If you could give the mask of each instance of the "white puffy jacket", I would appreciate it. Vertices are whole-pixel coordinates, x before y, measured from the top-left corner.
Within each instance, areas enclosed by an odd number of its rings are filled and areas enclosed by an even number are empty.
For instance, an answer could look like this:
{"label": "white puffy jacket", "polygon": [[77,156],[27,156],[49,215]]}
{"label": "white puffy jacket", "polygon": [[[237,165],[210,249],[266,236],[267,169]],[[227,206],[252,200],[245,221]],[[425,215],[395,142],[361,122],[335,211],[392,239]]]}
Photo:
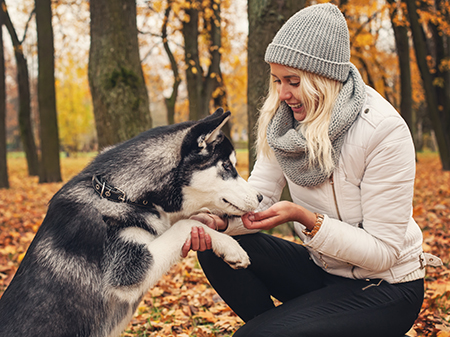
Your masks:
{"label": "white puffy jacket", "polygon": [[[295,223],[296,232],[304,242],[316,264],[333,274],[350,278],[380,278],[392,283],[402,281],[408,275],[415,271],[424,271],[425,259],[422,250],[422,232],[412,217],[412,202],[414,190],[415,168],[415,154],[413,142],[408,127],[400,115],[384,98],[371,88],[367,87],[367,98],[359,117],[349,130],[344,141],[338,166],[329,180],[317,187],[308,188],[297,185],[284,176],[275,156],[259,158],[249,179],[249,183],[265,196],[260,208],[266,209],[279,200],[283,187],[288,183],[293,202],[300,205],[313,212],[324,214],[325,218],[321,228],[311,240],[302,233],[303,225]],[[233,235],[249,233],[242,225],[240,220],[230,221],[227,233]]]}

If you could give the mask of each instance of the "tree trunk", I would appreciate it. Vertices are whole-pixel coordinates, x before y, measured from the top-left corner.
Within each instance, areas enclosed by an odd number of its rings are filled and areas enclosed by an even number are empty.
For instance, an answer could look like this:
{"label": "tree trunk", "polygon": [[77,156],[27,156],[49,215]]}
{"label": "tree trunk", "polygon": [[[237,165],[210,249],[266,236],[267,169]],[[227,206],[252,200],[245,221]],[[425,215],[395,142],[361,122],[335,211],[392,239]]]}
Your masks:
{"label": "tree trunk", "polygon": [[181,79],[179,75],[178,65],[174,56],[171,50],[168,42],[167,31],[167,26],[172,7],[172,1],[169,0],[165,13],[162,29],[162,33],[161,35],[163,42],[163,46],[169,59],[171,67],[174,77],[174,82],[172,88],[172,93],[170,97],[165,97],[165,102],[167,110],[167,114],[168,124],[170,125],[175,123],[175,107],[178,94],[178,88],[181,83]]}
{"label": "tree trunk", "polygon": [[[442,162],[443,167],[447,167],[447,170],[450,170],[450,96],[450,72],[448,66],[442,66],[442,62],[447,63],[450,57],[450,54],[448,44],[448,36],[442,32],[442,24],[436,22],[431,20],[428,26],[431,33],[431,45],[433,49],[433,55],[435,60],[434,71],[434,79],[433,83],[436,91],[438,104],[439,124],[442,130],[448,156],[447,163],[446,165]],[[443,15],[447,14],[446,18],[448,23],[448,14],[446,6],[448,5],[448,1],[435,0],[433,8],[430,8],[432,12],[442,13]],[[441,148],[439,148],[439,152],[442,152]]]}
{"label": "tree trunk", "polygon": [[61,176],[59,150],[59,140],[57,119],[55,89],[54,62],[54,47],[52,21],[51,0],[35,0],[36,12],[37,37],[38,53],[38,99],[40,122],[41,156],[41,162],[39,176],[39,183],[56,182],[62,181]]}
{"label": "tree trunk", "polygon": [[131,138],[151,127],[152,123],[149,106],[149,99],[140,60],[137,34],[136,13],[136,4],[134,0],[94,0],[90,2],[91,24],[91,45],[89,57],[88,77],[92,96],[99,148],[103,148]]}
{"label": "tree trunk", "polygon": [[206,4],[207,7],[213,10],[213,15],[208,19],[205,18],[205,28],[209,34],[209,42],[210,64],[205,75],[200,63],[198,37],[200,33],[198,28],[199,23],[201,3],[197,0],[189,0],[190,6],[184,10],[189,19],[183,23],[182,31],[185,43],[186,80],[187,84],[189,103],[189,120],[196,120],[205,117],[209,114],[211,98],[214,92],[220,84],[220,64],[221,56],[220,52],[221,44],[221,33],[220,2],[214,2],[214,5],[210,4]]}
{"label": "tree trunk", "polygon": [[[436,137],[437,143],[439,148],[439,152],[443,170],[450,170],[450,146],[448,124],[447,126],[448,121],[445,119],[445,115],[441,116],[439,109],[440,104],[438,100],[438,96],[436,88],[434,84],[434,77],[430,72],[427,62],[427,48],[425,35],[421,26],[420,25],[415,0],[405,0],[407,5],[408,15],[414,43],[417,62],[421,75],[429,114]],[[441,60],[436,60],[436,64],[439,65]],[[444,109],[449,109],[449,107],[440,106]]]}
{"label": "tree trunk", "polygon": [[264,98],[267,94],[269,81],[269,67],[264,60],[265,50],[272,40],[276,33],[281,27],[294,13],[303,8],[305,4],[305,0],[290,0],[280,1],[272,0],[268,1],[248,0],[248,9],[249,32],[248,41],[248,124],[249,146],[249,173],[252,170],[256,156],[254,147],[255,141],[254,129],[257,121],[257,115]]}
{"label": "tree trunk", "polygon": [[400,20],[399,15],[401,15],[405,18],[406,13],[399,13],[398,9],[397,9],[395,0],[388,0],[388,3],[394,6],[391,11],[391,23],[393,28],[399,65],[400,75],[400,111],[407,124],[414,139],[416,136],[416,131],[415,118],[412,107],[412,87],[411,78],[410,55],[410,50],[408,33],[408,29],[405,23],[398,25],[396,24],[396,20]]}
{"label": "tree trunk", "polygon": [[[202,68],[200,64],[198,39],[199,33],[199,11],[196,6],[190,6],[190,9],[185,9],[185,13],[189,18],[188,22],[183,22],[182,33],[183,33],[185,50],[186,77],[189,105],[189,120],[198,120],[203,113],[203,110],[201,97],[203,77]],[[187,1],[188,2],[196,2],[195,0]]]}
{"label": "tree trunk", "polygon": [[36,145],[31,120],[31,103],[29,84],[29,77],[27,63],[26,59],[23,53],[22,42],[18,39],[17,34],[12,24],[6,5],[3,0],[0,2],[2,6],[4,18],[4,23],[10,35],[14,49],[14,53],[16,62],[19,106],[18,120],[21,139],[26,158],[28,169],[28,174],[32,176],[37,176],[39,173],[39,163]]}
{"label": "tree trunk", "polygon": [[[218,85],[216,89],[212,95],[213,100],[214,112],[218,108],[222,107],[225,111],[229,111],[228,101],[228,96],[225,84],[223,78],[221,70],[219,68],[218,81]],[[233,142],[231,135],[232,123],[232,117],[221,129],[226,136]]]}
{"label": "tree trunk", "polygon": [[[0,188],[9,188],[7,165],[6,128],[6,96],[5,73],[4,48],[3,41],[3,31],[4,30],[0,29]],[[0,15],[0,27],[3,27],[4,21],[4,15]]]}
{"label": "tree trunk", "polygon": [[[361,64],[361,66],[364,71],[366,75],[366,84],[373,88],[376,89],[375,83],[370,70],[371,66],[368,65],[365,59],[361,56],[356,56],[356,57],[359,61]],[[358,48],[355,49],[357,50],[359,55],[363,55],[362,54]],[[375,70],[378,71],[380,70]]]}
{"label": "tree trunk", "polygon": [[15,49],[15,56],[17,68],[17,75],[19,106],[18,120],[21,138],[27,162],[29,176],[39,176],[39,162],[36,143],[35,142],[31,116],[31,97],[29,83],[29,76],[27,62],[20,47],[20,51]]}

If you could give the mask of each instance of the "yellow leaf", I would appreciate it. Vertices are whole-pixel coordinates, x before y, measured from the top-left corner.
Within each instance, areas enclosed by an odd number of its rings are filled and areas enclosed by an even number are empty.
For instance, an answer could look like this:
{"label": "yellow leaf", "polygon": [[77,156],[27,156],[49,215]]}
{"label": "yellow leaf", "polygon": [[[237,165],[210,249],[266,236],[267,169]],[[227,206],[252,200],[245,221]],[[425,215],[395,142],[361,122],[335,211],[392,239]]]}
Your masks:
{"label": "yellow leaf", "polygon": [[26,253],[27,252],[24,252],[20,254],[19,255],[17,259],[18,262],[21,263]]}
{"label": "yellow leaf", "polygon": [[450,331],[440,331],[437,333],[437,337],[450,337]]}

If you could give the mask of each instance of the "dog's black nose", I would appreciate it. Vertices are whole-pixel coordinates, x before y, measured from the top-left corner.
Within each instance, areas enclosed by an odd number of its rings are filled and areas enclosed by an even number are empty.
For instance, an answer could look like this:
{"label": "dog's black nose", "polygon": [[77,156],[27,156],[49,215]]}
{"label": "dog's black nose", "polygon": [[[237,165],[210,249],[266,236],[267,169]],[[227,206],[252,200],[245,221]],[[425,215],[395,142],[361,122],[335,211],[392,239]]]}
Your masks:
{"label": "dog's black nose", "polygon": [[258,202],[260,203],[263,199],[263,195],[262,194],[258,194],[257,199],[258,197]]}

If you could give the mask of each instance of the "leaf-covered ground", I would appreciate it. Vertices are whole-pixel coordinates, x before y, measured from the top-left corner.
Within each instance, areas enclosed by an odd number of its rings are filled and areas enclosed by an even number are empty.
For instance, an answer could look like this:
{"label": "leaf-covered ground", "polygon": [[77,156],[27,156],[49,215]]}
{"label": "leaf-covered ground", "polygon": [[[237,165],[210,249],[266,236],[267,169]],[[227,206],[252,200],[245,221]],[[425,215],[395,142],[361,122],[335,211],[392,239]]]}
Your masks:
{"label": "leaf-covered ground", "polygon": [[[123,336],[195,336],[200,337],[213,336],[230,336],[243,323],[228,307],[208,284],[193,253],[174,267],[145,296]],[[412,336],[427,336],[450,337],[450,272],[448,268],[450,261],[450,172],[442,172],[438,156],[434,154],[419,154],[417,168],[416,188],[414,202],[414,216],[424,232],[424,250],[440,256],[444,263],[444,267],[436,268],[428,268],[426,280],[426,294],[421,314],[408,335]],[[59,183],[39,185],[36,177],[28,177],[24,158],[10,158],[8,162],[11,189],[7,190],[0,190],[0,295],[6,289],[45,215],[48,202],[52,196],[63,185]],[[89,161],[88,157],[62,159],[62,171],[65,182],[81,170]],[[239,169],[244,177],[247,173],[243,164]],[[245,164],[245,154],[239,162]]]}

